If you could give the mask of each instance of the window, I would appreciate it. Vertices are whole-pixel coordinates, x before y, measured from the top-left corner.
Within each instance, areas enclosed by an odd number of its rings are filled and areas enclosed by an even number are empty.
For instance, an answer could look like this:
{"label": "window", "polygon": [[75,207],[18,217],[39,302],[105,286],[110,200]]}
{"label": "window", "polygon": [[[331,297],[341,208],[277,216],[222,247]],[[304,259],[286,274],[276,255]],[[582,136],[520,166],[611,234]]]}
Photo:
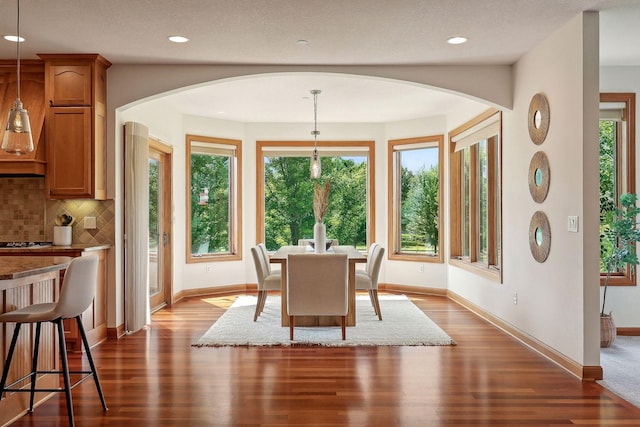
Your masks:
{"label": "window", "polygon": [[[256,147],[257,171],[257,211],[256,238],[258,242],[264,241],[269,250],[275,250],[284,245],[297,245],[299,239],[313,238],[313,228],[315,221],[313,213],[313,196],[314,180],[310,178],[309,165],[313,144],[309,142],[294,142],[258,141]],[[374,143],[369,141],[343,142],[317,142],[320,155],[322,175],[317,181],[322,183],[331,178],[331,188],[328,211],[324,221],[328,238],[337,239],[340,245],[351,245],[364,251],[369,243],[374,241],[374,213],[372,207],[374,203],[373,167]]]}
{"label": "window", "polygon": [[493,108],[484,113],[450,132],[450,169],[451,203],[450,211],[451,223],[451,256],[450,263],[479,273],[487,277],[502,282],[501,269],[502,260],[501,247],[501,113]]}
{"label": "window", "polygon": [[389,230],[389,239],[390,245],[389,258],[430,262],[443,262],[441,243],[442,237],[440,227],[441,219],[443,171],[441,167],[443,155],[443,135],[431,136],[389,141],[388,147],[390,196],[388,217],[390,221]]}
{"label": "window", "polygon": [[241,167],[241,141],[190,135],[186,136],[187,234],[187,262],[204,262],[241,259]]}
{"label": "window", "polygon": [[[619,204],[619,198],[621,194],[635,192],[635,93],[601,93],[600,99],[599,143],[600,175],[600,234],[601,260],[600,265],[601,285],[605,281],[607,268],[602,261],[602,257],[610,251],[610,244],[604,236],[604,231],[612,224],[614,207]],[[636,278],[635,271],[627,266],[613,273],[608,285],[636,285]]]}

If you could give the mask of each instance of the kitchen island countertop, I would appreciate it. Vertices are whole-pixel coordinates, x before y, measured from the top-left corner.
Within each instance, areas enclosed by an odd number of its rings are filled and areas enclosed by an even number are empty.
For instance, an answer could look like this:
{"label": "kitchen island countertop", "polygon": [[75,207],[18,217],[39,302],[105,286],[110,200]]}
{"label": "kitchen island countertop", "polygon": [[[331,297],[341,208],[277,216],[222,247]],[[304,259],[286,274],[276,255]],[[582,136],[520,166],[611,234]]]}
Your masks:
{"label": "kitchen island countertop", "polygon": [[17,279],[58,270],[66,268],[71,260],[71,258],[63,256],[0,256],[0,280],[8,280]]}
{"label": "kitchen island countertop", "polygon": [[108,244],[73,244],[68,246],[57,246],[53,245],[44,247],[35,247],[5,248],[0,248],[0,256],[7,255],[13,255],[28,254],[30,255],[39,254],[46,256],[53,254],[58,255],[63,254],[67,252],[72,253],[85,252],[108,249],[112,246]]}

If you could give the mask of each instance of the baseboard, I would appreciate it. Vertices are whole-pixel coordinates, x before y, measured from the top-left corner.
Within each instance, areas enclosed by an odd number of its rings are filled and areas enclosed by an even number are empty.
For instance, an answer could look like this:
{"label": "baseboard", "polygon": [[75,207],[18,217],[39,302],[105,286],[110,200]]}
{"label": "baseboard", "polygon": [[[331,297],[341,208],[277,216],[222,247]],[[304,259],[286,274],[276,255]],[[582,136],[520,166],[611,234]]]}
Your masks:
{"label": "baseboard", "polygon": [[640,328],[636,327],[617,327],[616,330],[616,335],[621,336],[640,336]]}
{"label": "baseboard", "polygon": [[222,296],[248,292],[257,292],[257,284],[240,284],[238,285],[233,285],[210,287],[193,289],[181,290],[173,296],[172,304],[178,302],[185,298],[208,296]]}
{"label": "baseboard", "polygon": [[433,288],[414,286],[403,285],[393,284],[387,284],[379,283],[379,291],[385,291],[395,293],[411,294],[416,295],[433,295],[447,297],[447,290],[439,288]]}
{"label": "baseboard", "polygon": [[601,366],[584,366],[570,359],[533,337],[525,333],[512,325],[507,323],[457,294],[451,291],[447,291],[447,296],[453,301],[479,316],[518,340],[525,345],[537,352],[584,381],[592,381],[604,379]]}
{"label": "baseboard", "polygon": [[123,336],[125,335],[125,328],[124,324],[120,324],[114,328],[107,328],[107,339],[118,339]]}

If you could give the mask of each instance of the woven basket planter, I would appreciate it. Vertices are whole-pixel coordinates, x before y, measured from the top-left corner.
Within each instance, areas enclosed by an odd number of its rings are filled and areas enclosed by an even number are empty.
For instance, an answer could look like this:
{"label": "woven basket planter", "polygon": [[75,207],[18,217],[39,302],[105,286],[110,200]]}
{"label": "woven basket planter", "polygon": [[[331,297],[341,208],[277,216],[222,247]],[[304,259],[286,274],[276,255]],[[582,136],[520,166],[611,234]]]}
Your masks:
{"label": "woven basket planter", "polygon": [[611,314],[605,314],[600,316],[600,347],[605,348],[610,347],[614,343],[616,336],[616,328]]}

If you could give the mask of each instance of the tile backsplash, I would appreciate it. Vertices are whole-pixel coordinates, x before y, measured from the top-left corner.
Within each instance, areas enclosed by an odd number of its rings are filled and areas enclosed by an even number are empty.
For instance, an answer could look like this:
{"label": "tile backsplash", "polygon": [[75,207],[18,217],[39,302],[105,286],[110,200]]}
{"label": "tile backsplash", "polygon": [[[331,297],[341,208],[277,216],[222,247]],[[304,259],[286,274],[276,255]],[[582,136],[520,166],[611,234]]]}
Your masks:
{"label": "tile backsplash", "polygon": [[45,193],[44,178],[24,178],[0,178],[0,241],[45,241]]}
{"label": "tile backsplash", "polygon": [[[71,215],[75,220],[72,224],[73,232],[72,242],[86,244],[115,244],[115,208],[113,200],[97,201],[84,199],[72,200],[47,200],[45,196],[44,178],[34,177],[14,177],[10,178],[2,177],[0,181],[0,241],[53,241],[53,227],[57,216],[63,214]],[[84,229],[84,219],[88,215],[96,218],[96,229]]]}

